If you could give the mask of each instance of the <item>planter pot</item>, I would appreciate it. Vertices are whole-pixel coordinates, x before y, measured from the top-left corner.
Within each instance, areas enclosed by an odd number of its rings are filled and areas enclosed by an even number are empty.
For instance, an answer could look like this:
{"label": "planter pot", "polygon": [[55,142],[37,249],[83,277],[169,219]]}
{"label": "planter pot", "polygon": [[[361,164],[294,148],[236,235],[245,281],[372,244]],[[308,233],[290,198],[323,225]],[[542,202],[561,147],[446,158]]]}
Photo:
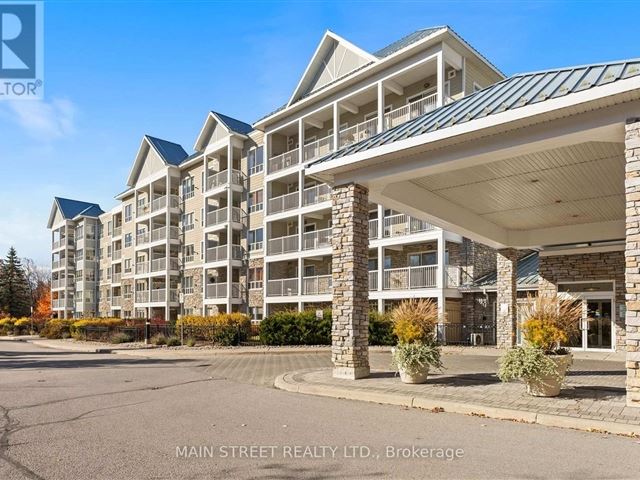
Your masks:
{"label": "planter pot", "polygon": [[419,384],[426,383],[428,376],[429,369],[426,367],[421,370],[422,371],[410,373],[399,367],[399,372],[402,383],[413,384]]}
{"label": "planter pot", "polygon": [[551,375],[547,375],[534,380],[526,380],[527,390],[528,393],[533,396],[546,397],[554,397],[559,395],[561,390],[561,386],[567,371],[572,362],[572,356],[570,353],[563,355],[549,355],[549,358],[556,364],[557,376]]}

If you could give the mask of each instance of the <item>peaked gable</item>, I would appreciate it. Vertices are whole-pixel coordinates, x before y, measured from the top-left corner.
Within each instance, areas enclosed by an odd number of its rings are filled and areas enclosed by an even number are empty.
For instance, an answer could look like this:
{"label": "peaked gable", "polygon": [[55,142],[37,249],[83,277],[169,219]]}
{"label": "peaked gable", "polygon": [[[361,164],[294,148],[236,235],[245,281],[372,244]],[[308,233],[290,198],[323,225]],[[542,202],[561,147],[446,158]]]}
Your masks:
{"label": "peaked gable", "polygon": [[96,217],[104,213],[98,204],[58,197],[54,197],[54,201],[52,207],[48,223],[48,228],[49,228],[63,220],[69,220],[81,215]]}
{"label": "peaked gable", "polygon": [[289,106],[297,100],[362,67],[378,60],[376,57],[345,40],[332,32],[327,31],[320,42],[293,94],[288,102]]}
{"label": "peaked gable", "polygon": [[135,160],[127,181],[127,186],[133,186],[137,182],[139,178],[144,178],[156,172],[169,165],[177,166],[189,156],[181,145],[147,135],[144,135]]}
{"label": "peaked gable", "polygon": [[232,134],[246,135],[253,130],[252,126],[244,122],[220,113],[214,111],[210,111],[204,124],[197,138],[194,146],[194,150],[199,152],[205,149],[207,145],[223,139]]}

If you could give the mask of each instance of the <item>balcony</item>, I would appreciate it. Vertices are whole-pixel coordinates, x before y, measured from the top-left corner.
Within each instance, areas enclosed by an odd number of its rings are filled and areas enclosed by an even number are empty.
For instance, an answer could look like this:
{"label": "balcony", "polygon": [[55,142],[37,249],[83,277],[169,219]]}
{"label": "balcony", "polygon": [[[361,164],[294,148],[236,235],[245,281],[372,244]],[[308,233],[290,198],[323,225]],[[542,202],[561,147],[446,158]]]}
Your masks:
{"label": "balcony", "polygon": [[389,112],[384,115],[384,128],[387,130],[395,127],[435,109],[437,106],[437,93],[433,94],[400,107]]}
{"label": "balcony", "polygon": [[378,238],[378,219],[370,219],[369,222],[369,234],[368,238],[370,239],[374,239]]}
{"label": "balcony", "polygon": [[120,296],[113,296],[111,299],[111,306],[114,307],[120,307],[122,304],[122,297]]}
{"label": "balcony", "polygon": [[122,254],[122,250],[113,250],[112,255],[112,261],[117,261],[121,260]]}
{"label": "balcony", "polygon": [[150,292],[150,302],[154,303],[159,302],[166,302],[167,294],[167,290],[165,289],[152,289]]}
{"label": "balcony", "polygon": [[304,206],[316,204],[331,200],[331,187],[326,184],[321,184],[315,186],[304,189],[303,194],[303,204]]}
{"label": "balcony", "polygon": [[[215,283],[206,285],[205,294],[205,299],[224,299],[228,298],[228,288],[229,284],[225,282],[226,283]],[[235,282],[230,284],[231,286],[231,299],[237,299],[241,298],[241,287],[240,283]]]}
{"label": "balcony", "polygon": [[299,204],[299,191],[290,193],[272,198],[268,200],[268,214],[273,214],[282,212],[298,208]]}
{"label": "balcony", "polygon": [[387,238],[414,234],[427,231],[434,230],[434,226],[421,220],[416,219],[405,214],[398,214],[389,216],[383,218],[383,237]]}
{"label": "balcony", "polygon": [[304,145],[303,150],[303,157],[305,162],[314,160],[324,156],[334,151],[334,135],[330,135],[323,138],[310,143]]}
{"label": "balcony", "polygon": [[122,235],[122,226],[118,226],[118,227],[113,228],[112,235],[112,237],[117,237]]}
{"label": "balcony", "polygon": [[332,275],[320,275],[322,276],[316,276],[304,277],[302,281],[303,295],[312,295],[327,294],[331,293],[332,289]]}
{"label": "balcony", "polygon": [[285,278],[287,279],[267,280],[267,296],[292,296],[298,294],[298,278]]}
{"label": "balcony", "polygon": [[117,272],[119,273],[113,273],[112,278],[112,283],[121,283],[121,276],[122,276],[121,272]]}
{"label": "balcony", "polygon": [[231,170],[231,179],[229,179],[229,170],[227,169],[208,177],[206,183],[206,191],[212,190],[216,188],[221,187],[230,183],[233,185],[240,186],[240,187],[244,186],[244,176],[241,171],[235,170]]}
{"label": "balcony", "polygon": [[155,199],[151,202],[150,211],[152,213],[157,212],[166,208],[168,203],[170,208],[179,208],[180,204],[180,198],[176,195],[166,195]]}
{"label": "balcony", "polygon": [[[206,227],[210,227],[226,223],[229,219],[229,207],[224,207],[212,211],[207,213],[206,218]],[[235,223],[241,223],[243,218],[242,209],[238,207],[231,207],[231,221]]]}
{"label": "balcony", "polygon": [[425,266],[409,267],[389,269],[385,269],[383,273],[383,290],[400,290],[426,288],[435,288],[437,285],[437,279],[438,265],[429,265]]}
{"label": "balcony", "polygon": [[52,308],[56,309],[65,308],[72,308],[74,304],[73,298],[62,298],[60,299],[53,299],[52,302]]}
{"label": "balcony", "polygon": [[297,148],[273,157],[269,159],[268,164],[268,168],[267,170],[269,174],[277,172],[298,164],[299,164],[299,150]]}
{"label": "balcony", "polygon": [[135,302],[138,303],[148,303],[149,301],[149,291],[147,290],[142,290],[140,291],[136,291],[135,294]]}
{"label": "balcony", "polygon": [[309,232],[303,233],[303,245],[302,243],[303,250],[312,250],[316,249],[329,247],[331,246],[332,230],[330,227],[325,229]]}
{"label": "balcony", "polygon": [[378,290],[378,272],[377,270],[373,270],[368,272],[368,290],[370,291],[374,291]]}
{"label": "balcony", "polygon": [[377,126],[378,121],[376,117],[372,119],[367,120],[354,126],[344,129],[339,132],[339,144],[340,148],[362,141],[371,137],[378,133]]}
{"label": "balcony", "polygon": [[135,273],[136,275],[145,274],[149,273],[150,270],[148,262],[144,262],[142,263],[137,263],[135,266]]}
{"label": "balcony", "polygon": [[74,238],[72,237],[64,237],[52,243],[52,249],[54,250],[65,247],[69,247],[74,245]]}
{"label": "balcony", "polygon": [[299,238],[298,234],[293,235],[275,238],[268,240],[268,246],[267,253],[270,255],[275,255],[292,252],[298,251],[299,245],[298,246]]}
{"label": "balcony", "polygon": [[[220,245],[222,246],[213,247],[206,249],[206,262],[209,263],[227,260],[228,256],[229,245]],[[231,245],[232,249],[232,260],[243,260],[244,256],[244,249],[239,245]]]}

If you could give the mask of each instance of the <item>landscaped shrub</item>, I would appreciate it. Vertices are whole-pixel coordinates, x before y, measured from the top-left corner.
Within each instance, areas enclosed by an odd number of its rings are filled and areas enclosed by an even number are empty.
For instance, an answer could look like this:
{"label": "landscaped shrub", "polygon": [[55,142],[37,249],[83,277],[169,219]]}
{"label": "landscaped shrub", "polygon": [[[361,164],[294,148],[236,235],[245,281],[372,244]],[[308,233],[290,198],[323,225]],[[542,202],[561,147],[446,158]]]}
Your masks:
{"label": "landscaped shrub", "polygon": [[70,326],[70,333],[73,338],[79,340],[107,340],[110,336],[111,330],[115,327],[119,327],[125,324],[124,320],[117,318],[86,318],[77,320]]}
{"label": "landscaped shrub", "polygon": [[129,335],[123,332],[119,332],[114,334],[110,336],[110,342],[114,344],[128,343],[133,341],[133,338]]}
{"label": "landscaped shrub", "polygon": [[8,335],[13,334],[14,328],[15,319],[10,317],[0,318],[0,335]]}
{"label": "landscaped shrub", "polygon": [[183,330],[183,335],[221,345],[225,346],[236,345],[247,339],[250,333],[251,325],[250,320],[247,315],[240,313],[222,313],[212,316],[187,316],[183,317],[176,322],[176,332]]}
{"label": "landscaped shrub", "polygon": [[167,341],[167,339],[165,335],[161,333],[159,333],[151,337],[150,342],[152,344],[157,346],[166,345]]}
{"label": "landscaped shrub", "polygon": [[[23,317],[15,321],[14,326],[14,335],[24,335],[29,333],[32,322],[31,318]],[[35,326],[35,321],[34,324]]]}
{"label": "landscaped shrub", "polygon": [[176,336],[171,336],[166,339],[166,345],[170,347],[173,346],[179,346],[182,344],[181,343],[180,339]]}
{"label": "landscaped shrub", "polygon": [[331,309],[324,310],[322,319],[317,319],[315,310],[310,310],[301,312],[293,311],[285,311],[277,312],[264,319],[260,324],[260,342],[266,345],[327,345],[331,343]]}
{"label": "landscaped shrub", "polygon": [[193,338],[188,338],[185,343],[185,345],[189,347],[193,347],[196,346],[196,340]]}
{"label": "landscaped shrub", "polygon": [[430,299],[411,299],[402,302],[391,311],[391,318],[394,325],[393,330],[394,334],[398,337],[399,343],[414,343],[418,342],[429,343],[434,339],[436,326],[440,318],[438,312],[437,303]]}
{"label": "landscaped shrub", "polygon": [[45,323],[44,327],[40,333],[40,336],[50,339],[54,339],[67,338],[70,336],[70,326],[77,320],[71,319],[51,319]]}
{"label": "landscaped shrub", "polygon": [[398,339],[393,330],[393,322],[389,313],[380,313],[377,311],[373,310],[369,312],[369,345],[382,345],[386,346],[395,345],[398,343]]}

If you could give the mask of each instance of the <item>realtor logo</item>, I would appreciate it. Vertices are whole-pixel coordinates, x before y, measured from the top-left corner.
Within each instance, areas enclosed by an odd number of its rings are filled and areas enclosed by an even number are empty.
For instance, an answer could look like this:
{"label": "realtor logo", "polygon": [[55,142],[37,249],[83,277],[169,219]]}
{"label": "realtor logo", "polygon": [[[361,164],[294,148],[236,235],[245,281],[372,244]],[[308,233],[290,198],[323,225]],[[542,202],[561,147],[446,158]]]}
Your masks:
{"label": "realtor logo", "polygon": [[42,68],[43,62],[42,55],[43,51],[42,44],[42,2],[14,2],[0,1],[0,99],[41,98],[43,93]]}

